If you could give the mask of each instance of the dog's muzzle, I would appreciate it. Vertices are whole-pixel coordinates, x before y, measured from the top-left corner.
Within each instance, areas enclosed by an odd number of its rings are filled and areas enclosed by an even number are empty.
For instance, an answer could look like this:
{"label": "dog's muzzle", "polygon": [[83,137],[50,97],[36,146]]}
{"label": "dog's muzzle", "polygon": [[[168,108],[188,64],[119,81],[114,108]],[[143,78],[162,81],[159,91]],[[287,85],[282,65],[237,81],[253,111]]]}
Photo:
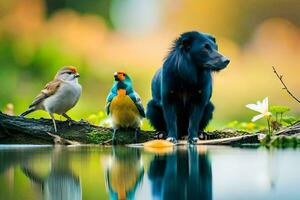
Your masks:
{"label": "dog's muzzle", "polygon": [[219,53],[215,51],[211,56],[214,57],[206,63],[204,64],[204,68],[215,71],[219,71],[225,68],[230,62],[230,60],[226,57]]}

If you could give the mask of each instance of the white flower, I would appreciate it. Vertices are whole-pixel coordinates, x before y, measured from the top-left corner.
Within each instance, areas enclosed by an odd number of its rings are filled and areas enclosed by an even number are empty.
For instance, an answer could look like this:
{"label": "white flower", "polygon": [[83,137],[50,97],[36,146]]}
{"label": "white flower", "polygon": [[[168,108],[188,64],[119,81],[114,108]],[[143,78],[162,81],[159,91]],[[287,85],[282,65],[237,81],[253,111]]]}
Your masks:
{"label": "white flower", "polygon": [[268,116],[272,115],[271,112],[268,111],[268,97],[266,97],[262,102],[258,101],[257,102],[256,104],[249,104],[245,106],[250,109],[258,112],[261,113],[261,114],[254,116],[251,121],[253,122],[264,117],[268,117]]}

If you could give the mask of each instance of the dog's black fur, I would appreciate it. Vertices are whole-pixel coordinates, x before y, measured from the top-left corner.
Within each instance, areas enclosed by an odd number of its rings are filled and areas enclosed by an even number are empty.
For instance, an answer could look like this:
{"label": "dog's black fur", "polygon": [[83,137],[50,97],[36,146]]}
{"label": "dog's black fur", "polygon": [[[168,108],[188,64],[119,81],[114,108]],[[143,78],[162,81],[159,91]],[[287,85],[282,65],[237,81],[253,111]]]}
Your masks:
{"label": "dog's black fur", "polygon": [[156,73],[152,81],[152,95],[153,99],[148,103],[147,110],[147,117],[156,130],[163,131],[167,131],[170,140],[176,143],[176,139],[188,134],[190,143],[197,139],[199,132],[203,130],[211,119],[214,107],[210,100],[212,93],[212,72],[221,70],[228,65],[229,60],[218,52],[217,44],[214,37],[208,34],[193,31],[184,33],[177,39],[175,40],[170,52],[167,56],[162,67]]}

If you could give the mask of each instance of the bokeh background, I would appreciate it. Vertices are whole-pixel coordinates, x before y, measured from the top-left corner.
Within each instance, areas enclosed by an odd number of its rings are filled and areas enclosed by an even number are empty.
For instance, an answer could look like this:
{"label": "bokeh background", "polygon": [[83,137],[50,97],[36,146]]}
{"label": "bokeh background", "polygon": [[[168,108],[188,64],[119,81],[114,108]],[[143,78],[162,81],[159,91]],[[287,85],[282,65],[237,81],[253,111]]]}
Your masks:
{"label": "bokeh background", "polygon": [[[11,102],[14,106],[14,112],[18,114],[25,110],[35,96],[47,82],[51,80],[60,66],[71,65],[77,66],[81,75],[80,81],[83,87],[83,94],[77,106],[68,113],[76,119],[87,118],[92,114],[104,110],[105,99],[113,82],[113,72],[120,70],[126,71],[133,79],[134,87],[141,96],[145,106],[151,96],[150,87],[151,79],[155,72],[161,65],[173,40],[182,32],[193,30],[207,32],[215,35],[221,52],[231,59],[230,65],[224,70],[214,75],[214,86],[213,101],[216,107],[216,111],[211,126],[217,128],[221,127],[233,120],[249,121],[254,113],[245,108],[245,104],[261,100],[268,95],[271,105],[286,105],[292,108],[291,114],[298,115],[300,111],[300,105],[287,95],[272,71],[272,66],[276,66],[278,71],[282,74],[289,88],[300,97],[299,77],[300,71],[300,0],[223,0],[99,0],[0,0],[0,109],[4,110],[6,105]],[[42,111],[29,115],[33,117],[48,117],[46,113]]]}

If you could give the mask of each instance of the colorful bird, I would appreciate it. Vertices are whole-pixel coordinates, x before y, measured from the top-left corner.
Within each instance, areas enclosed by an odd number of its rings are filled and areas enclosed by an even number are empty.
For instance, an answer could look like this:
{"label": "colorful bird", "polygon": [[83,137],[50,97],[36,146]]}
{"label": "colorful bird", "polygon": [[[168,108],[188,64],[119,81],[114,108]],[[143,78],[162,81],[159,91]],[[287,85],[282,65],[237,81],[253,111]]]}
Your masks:
{"label": "colorful bird", "polygon": [[54,79],[45,86],[43,90],[39,93],[29,107],[30,108],[19,116],[25,116],[30,113],[37,110],[44,110],[48,112],[53,122],[55,132],[57,132],[57,128],[53,114],[55,113],[63,116],[71,122],[73,120],[65,113],[69,110],[75,106],[79,99],[81,95],[82,90],[81,86],[78,81],[78,77],[81,77],[77,72],[77,68],[72,66],[64,67],[58,71]]}
{"label": "colorful bird", "polygon": [[130,78],[126,73],[122,72],[115,72],[114,75],[115,82],[107,98],[106,103],[106,112],[111,118],[114,131],[112,140],[114,145],[116,143],[115,139],[118,128],[135,128],[135,138],[136,142],[140,131],[140,127],[141,121],[145,116],[145,112],[139,96],[134,90],[132,86],[132,82]]}

